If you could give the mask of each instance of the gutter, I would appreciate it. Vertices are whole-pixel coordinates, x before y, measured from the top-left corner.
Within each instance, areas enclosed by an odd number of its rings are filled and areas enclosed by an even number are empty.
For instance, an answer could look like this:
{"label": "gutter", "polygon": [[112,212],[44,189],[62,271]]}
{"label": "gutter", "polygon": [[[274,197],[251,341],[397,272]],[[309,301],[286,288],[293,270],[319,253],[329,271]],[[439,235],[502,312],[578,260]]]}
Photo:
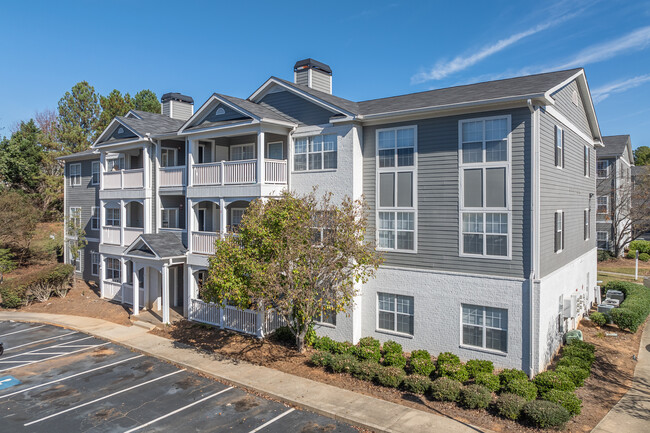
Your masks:
{"label": "gutter", "polygon": [[540,159],[539,138],[539,107],[534,105],[532,100],[528,98],[527,105],[531,114],[531,129],[532,133],[531,142],[531,195],[530,223],[531,227],[530,232],[531,255],[529,285],[529,373],[530,379],[534,376],[536,369],[534,361],[536,344],[535,343],[535,288],[539,280],[539,256],[538,252],[539,244],[539,240],[537,236],[539,229],[539,220],[538,215],[540,199],[539,194],[539,163]]}

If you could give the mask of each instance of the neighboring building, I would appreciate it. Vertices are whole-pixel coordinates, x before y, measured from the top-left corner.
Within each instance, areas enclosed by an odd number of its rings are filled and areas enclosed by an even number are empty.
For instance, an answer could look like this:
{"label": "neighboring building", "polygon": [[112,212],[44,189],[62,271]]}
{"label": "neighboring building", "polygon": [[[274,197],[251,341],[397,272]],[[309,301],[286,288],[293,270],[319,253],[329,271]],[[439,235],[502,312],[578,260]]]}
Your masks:
{"label": "neighboring building", "polygon": [[544,368],[560,345],[564,331],[574,328],[596,294],[595,195],[596,146],[601,146],[601,136],[583,69],[575,69],[359,102],[332,96],[332,70],[326,65],[308,58],[294,66],[294,83],[272,76],[246,100],[215,93],[194,113],[192,99],[180,94],[164,94],[162,115],[133,111],[114,120],[91,147],[100,154],[100,283],[103,297],[133,304],[136,315],[140,307],[162,309],[163,320],[168,322],[170,306],[183,307],[184,314],[192,317],[216,238],[235,231],[249,202],[259,197],[277,197],[284,188],[306,194],[317,184],[321,191],[331,191],[336,199],[365,197],[370,207],[369,229],[385,259],[374,280],[362,286],[350,313],[320,318],[318,333],[356,342],[362,335],[400,342],[406,350],[452,351],[464,359],[485,358],[499,367],[519,367],[533,374]]}
{"label": "neighboring building", "polygon": [[618,252],[619,255],[623,254],[623,249],[629,243],[631,235],[631,226],[630,215],[632,192],[632,169],[634,161],[630,137],[629,135],[603,136],[604,147],[597,150],[597,247],[603,250],[608,250],[614,253],[617,245],[622,246]]}

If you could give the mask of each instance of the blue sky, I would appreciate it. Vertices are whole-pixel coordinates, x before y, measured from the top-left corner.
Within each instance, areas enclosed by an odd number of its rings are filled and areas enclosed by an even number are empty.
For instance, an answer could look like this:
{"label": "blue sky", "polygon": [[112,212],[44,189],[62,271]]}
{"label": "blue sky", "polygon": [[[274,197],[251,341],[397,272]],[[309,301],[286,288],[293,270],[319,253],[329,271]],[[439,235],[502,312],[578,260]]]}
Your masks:
{"label": "blue sky", "polygon": [[0,11],[0,86],[3,101],[0,105],[0,136],[8,134],[13,125],[45,109],[56,109],[58,99],[78,81],[87,80],[103,95],[115,88],[133,94],[146,87],[160,95],[171,90],[192,96],[200,106],[214,91],[246,98],[271,75],[291,80],[293,63],[309,56],[332,66],[334,94],[353,100],[363,100],[557,69],[585,66],[603,135],[631,134],[634,147],[650,143],[650,1],[487,1],[473,2],[427,1],[418,2],[376,1],[275,1],[112,1],[5,2]]}

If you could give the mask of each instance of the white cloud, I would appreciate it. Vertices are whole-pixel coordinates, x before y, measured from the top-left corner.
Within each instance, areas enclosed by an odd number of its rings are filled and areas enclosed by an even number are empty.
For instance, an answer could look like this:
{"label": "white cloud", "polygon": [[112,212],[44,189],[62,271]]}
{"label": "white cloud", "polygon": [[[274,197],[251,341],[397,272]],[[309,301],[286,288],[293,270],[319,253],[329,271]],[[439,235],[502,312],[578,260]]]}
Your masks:
{"label": "white cloud", "polygon": [[591,93],[595,103],[601,102],[607,98],[612,94],[621,93],[633,88],[640,86],[647,82],[650,82],[650,74],[646,74],[628,79],[611,82],[609,83],[594,89]]}

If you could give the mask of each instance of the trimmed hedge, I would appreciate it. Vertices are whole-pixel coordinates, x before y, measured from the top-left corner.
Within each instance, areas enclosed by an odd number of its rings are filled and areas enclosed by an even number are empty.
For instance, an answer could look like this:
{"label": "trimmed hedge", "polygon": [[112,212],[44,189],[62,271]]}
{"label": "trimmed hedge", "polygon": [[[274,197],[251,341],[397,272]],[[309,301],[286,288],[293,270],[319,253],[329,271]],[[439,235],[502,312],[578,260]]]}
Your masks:
{"label": "trimmed hedge", "polygon": [[641,255],[643,253],[650,254],[650,241],[640,240],[635,240],[629,243],[628,248],[631,253],[632,251],[633,257],[632,256],[633,259],[635,255],[635,251],[638,250]]}
{"label": "trimmed hedge", "polygon": [[565,374],[566,376],[570,378],[576,387],[581,387],[584,385],[584,381],[589,377],[590,371],[579,366],[575,365],[559,365],[554,371]]}
{"label": "trimmed hedge", "polygon": [[574,357],[582,359],[590,363],[590,364],[594,362],[595,358],[594,352],[578,345],[565,345],[562,351],[562,357]]}
{"label": "trimmed hedge", "polygon": [[380,344],[379,340],[375,339],[371,337],[362,337],[357,345],[354,349],[354,353],[360,361],[373,361],[379,363],[381,356]]}
{"label": "trimmed hedge", "polygon": [[460,402],[462,406],[471,409],[486,409],[492,400],[492,394],[490,390],[478,384],[471,384],[461,389],[460,396]]}
{"label": "trimmed hedge", "polygon": [[644,262],[648,262],[650,259],[650,254],[646,253],[640,253],[639,257],[639,261],[640,260]]}
{"label": "trimmed hedge", "polygon": [[378,371],[382,368],[379,364],[373,361],[363,361],[356,364],[354,372],[352,370],[352,375],[356,378],[362,380],[373,381],[377,375]]}
{"label": "trimmed hedge", "polygon": [[528,401],[533,400],[537,397],[538,391],[537,386],[526,378],[527,379],[513,379],[506,383],[506,385],[501,388],[501,393],[507,393],[514,394],[520,396]]}
{"label": "trimmed hedge", "polygon": [[495,404],[495,408],[498,414],[503,417],[513,420],[519,419],[523,407],[527,401],[526,399],[516,394],[504,393],[499,396]]}
{"label": "trimmed hedge", "polygon": [[328,367],[330,365],[333,355],[330,353],[322,350],[316,352],[311,355],[310,361],[313,365],[318,366]]}
{"label": "trimmed hedge", "polygon": [[476,384],[483,386],[487,388],[493,392],[499,391],[501,387],[500,381],[498,376],[491,373],[485,372],[480,372],[476,374],[474,380]]}
{"label": "trimmed hedge", "polygon": [[582,400],[576,396],[574,392],[556,390],[552,390],[542,395],[542,399],[548,401],[558,404],[566,409],[572,416],[579,415],[581,412]]}
{"label": "trimmed hedge", "polygon": [[439,355],[436,361],[436,375],[439,377],[448,377],[457,381],[464,382],[469,379],[469,375],[465,367],[457,356],[449,352],[444,352]]}
{"label": "trimmed hedge", "polygon": [[593,312],[589,317],[591,321],[595,323],[596,325],[600,327],[604,326],[607,322],[607,318],[603,313],[597,312]]}
{"label": "trimmed hedge", "polygon": [[462,383],[448,377],[439,377],[432,382],[429,391],[429,395],[433,400],[454,402],[458,401],[462,387]]}
{"label": "trimmed hedge", "polygon": [[563,366],[572,367],[578,367],[590,371],[592,363],[585,360],[584,359],[571,356],[566,356],[559,359],[557,367]]}
{"label": "trimmed hedge", "polygon": [[350,354],[337,354],[331,356],[328,366],[333,372],[338,373],[350,373],[356,370],[358,362],[357,358]]}
{"label": "trimmed hedge", "polygon": [[499,377],[502,387],[506,386],[510,381],[517,380],[521,380],[528,381],[528,377],[526,373],[521,370],[517,369],[504,369],[499,373]]}
{"label": "trimmed hedge", "polygon": [[581,340],[570,340],[567,344],[567,346],[572,347],[578,347],[590,352],[593,354],[596,350],[595,345]]}
{"label": "trimmed hedge", "polygon": [[466,368],[470,378],[474,378],[480,373],[488,373],[492,374],[494,370],[494,366],[492,361],[486,360],[471,360],[466,363]]}
{"label": "trimmed hedge", "polygon": [[428,376],[414,374],[404,377],[402,385],[403,389],[412,393],[421,395],[427,393],[432,383]]}
{"label": "trimmed hedge", "polygon": [[429,376],[435,369],[435,365],[431,359],[429,352],[425,350],[418,350],[412,352],[409,361],[409,368],[411,373],[420,375]]}
{"label": "trimmed hedge", "polygon": [[403,369],[395,367],[382,367],[377,370],[377,373],[375,379],[379,385],[388,387],[397,388],[401,385],[406,375]]}
{"label": "trimmed hedge", "polygon": [[625,295],[625,300],[621,303],[620,307],[613,310],[610,314],[611,319],[617,326],[623,330],[628,330],[632,332],[636,332],[638,328],[645,320],[650,313],[650,290],[642,285],[633,283],[618,281],[614,281],[607,284],[603,290],[621,290]]}
{"label": "trimmed hedge", "polygon": [[534,383],[537,387],[539,394],[542,395],[552,390],[571,391],[575,391],[575,385],[570,377],[563,373],[555,371],[546,371],[537,375],[534,379]]}
{"label": "trimmed hedge", "polygon": [[399,353],[389,352],[384,357],[383,364],[386,366],[396,367],[402,369],[406,368],[407,361],[405,356],[400,352]]}
{"label": "trimmed hedge", "polygon": [[390,340],[387,340],[383,345],[382,352],[384,355],[392,353],[394,354],[398,354],[402,355],[403,351],[402,346],[398,343],[394,341]]}
{"label": "trimmed hedge", "polygon": [[570,420],[571,416],[565,408],[553,402],[541,400],[534,401],[531,401],[525,404],[522,409],[522,414],[523,418],[535,427],[544,428],[561,428]]}

